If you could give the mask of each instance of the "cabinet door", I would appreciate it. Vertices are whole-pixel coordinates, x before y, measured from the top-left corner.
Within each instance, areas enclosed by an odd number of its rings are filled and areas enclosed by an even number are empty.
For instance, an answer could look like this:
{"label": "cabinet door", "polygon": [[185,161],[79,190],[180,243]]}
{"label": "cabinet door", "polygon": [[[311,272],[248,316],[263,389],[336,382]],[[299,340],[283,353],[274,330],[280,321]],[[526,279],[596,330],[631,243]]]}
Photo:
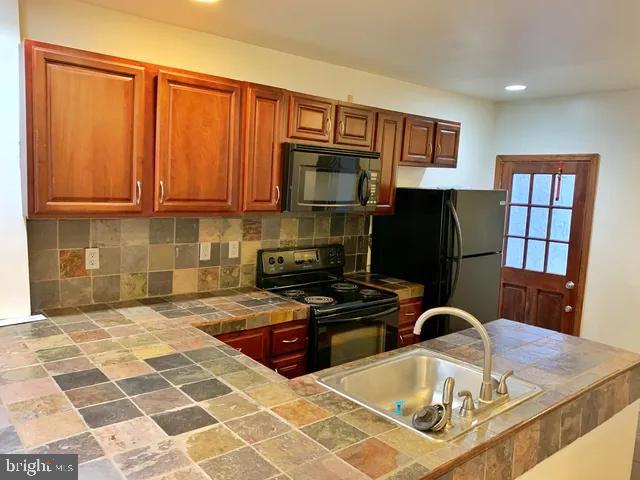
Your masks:
{"label": "cabinet door", "polygon": [[248,86],[246,93],[245,119],[243,123],[245,140],[244,159],[244,198],[243,211],[279,211],[282,190],[281,179],[282,156],[281,149],[282,118],[283,114],[284,96],[281,90],[273,88],[257,86]]}
{"label": "cabinet door", "polygon": [[158,93],[156,143],[156,183],[155,210],[165,212],[225,212],[237,210],[239,197],[239,136],[241,105],[241,86],[235,82],[204,76],[160,71],[158,78]]}
{"label": "cabinet door", "polygon": [[458,149],[460,129],[460,125],[456,124],[438,122],[436,127],[434,164],[447,167],[455,167],[457,164]]}
{"label": "cabinet door", "polygon": [[217,338],[238,351],[261,363],[268,363],[269,357],[269,328],[259,328],[233,333],[216,335]]}
{"label": "cabinet door", "polygon": [[359,107],[338,105],[336,111],[336,121],[335,144],[372,148],[373,136],[375,120],[375,112],[370,109]]}
{"label": "cabinet door", "polygon": [[273,359],[270,366],[279,374],[287,378],[294,378],[306,374],[306,354],[302,353],[298,353],[296,354],[278,357]]}
{"label": "cabinet door", "polygon": [[295,94],[289,94],[288,99],[289,109],[287,135],[289,138],[306,140],[327,143],[332,141],[333,108],[334,104],[331,100],[322,98]]}
{"label": "cabinet door", "polygon": [[433,121],[421,117],[407,116],[405,120],[403,148],[401,163],[409,165],[418,165],[423,166],[431,163],[433,156],[434,132],[435,125]]}
{"label": "cabinet door", "polygon": [[404,347],[419,342],[419,337],[413,334],[413,326],[406,326],[408,327],[403,327],[398,330],[398,348]]}
{"label": "cabinet door", "polygon": [[28,103],[27,119],[29,134],[29,214],[89,214],[142,212],[143,164],[145,145],[145,68],[141,65],[109,57],[57,47],[26,42],[26,87]]}
{"label": "cabinet door", "polygon": [[393,213],[395,194],[396,174],[397,166],[402,154],[403,122],[404,115],[397,113],[381,113],[377,116],[375,151],[380,152],[381,168],[378,184],[378,201],[376,209],[376,213]]}
{"label": "cabinet door", "polygon": [[307,320],[300,322],[288,322],[280,326],[274,326],[272,332],[271,351],[271,355],[274,356],[300,351],[306,351],[308,341],[307,328],[308,330]]}
{"label": "cabinet door", "polygon": [[422,298],[418,299],[411,299],[402,301],[400,305],[399,319],[398,324],[403,327],[407,327],[408,326],[412,328],[419,316],[423,313],[422,306]]}

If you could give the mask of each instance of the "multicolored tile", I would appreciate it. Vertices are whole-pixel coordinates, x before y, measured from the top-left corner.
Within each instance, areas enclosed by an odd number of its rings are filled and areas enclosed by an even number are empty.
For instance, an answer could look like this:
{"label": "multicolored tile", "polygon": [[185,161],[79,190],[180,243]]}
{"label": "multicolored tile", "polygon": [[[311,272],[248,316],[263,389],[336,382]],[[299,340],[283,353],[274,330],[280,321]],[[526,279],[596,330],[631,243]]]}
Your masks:
{"label": "multicolored tile", "polygon": [[77,435],[52,442],[45,445],[29,451],[30,454],[77,454],[79,463],[81,464],[104,456],[103,450],[93,436],[88,431]]}
{"label": "multicolored tile", "polygon": [[182,409],[158,414],[151,417],[168,435],[172,436],[179,435],[183,433],[217,423],[217,420],[210,415],[205,410],[198,406],[193,406]]}
{"label": "multicolored tile", "polygon": [[225,454],[204,462],[201,465],[202,469],[207,473],[212,480],[263,480],[274,476],[280,472],[250,447],[246,447],[241,449]]}
{"label": "multicolored tile", "polygon": [[227,427],[248,443],[252,444],[281,434],[289,431],[291,427],[274,416],[269,413],[261,410],[260,412],[233,420],[226,423]]}
{"label": "multicolored tile", "polygon": [[288,403],[272,407],[272,411],[297,426],[303,426],[323,419],[331,416],[330,412],[304,399],[300,399]]}
{"label": "multicolored tile", "polygon": [[213,427],[187,436],[184,440],[184,447],[188,456],[194,461],[197,462],[221,455],[246,445],[222,425],[214,425]]}
{"label": "multicolored tile", "polygon": [[409,462],[410,458],[383,442],[375,438],[371,438],[360,443],[353,445],[342,450],[337,453],[338,456],[354,467],[372,478],[377,478],[396,469],[401,466]]}
{"label": "multicolored tile", "polygon": [[191,404],[191,400],[182,393],[177,388],[169,388],[160,390],[136,396],[132,398],[138,407],[148,415],[150,415],[185,406]]}
{"label": "multicolored tile", "polygon": [[254,446],[258,452],[277,467],[286,472],[293,469],[303,462],[307,462],[318,458],[326,454],[327,450],[304,435],[296,431],[291,432],[266,440]]}
{"label": "multicolored tile", "polygon": [[97,428],[112,424],[129,420],[141,416],[142,414],[129,399],[121,399],[115,401],[87,407],[80,409],[80,413],[89,427],[93,428]]}
{"label": "multicolored tile", "polygon": [[70,402],[77,408],[82,408],[88,406],[111,401],[124,397],[124,393],[114,384],[110,382],[69,390],[65,392]]}
{"label": "multicolored tile", "polygon": [[119,454],[114,457],[115,462],[119,468],[124,474],[128,480],[144,480],[164,474],[168,472],[186,467],[190,465],[190,461],[186,455],[176,447],[171,440],[166,440],[158,443],[135,449]]}
{"label": "multicolored tile", "polygon": [[165,437],[164,433],[149,417],[140,417],[129,421],[109,425],[98,429],[94,431],[94,435],[104,451],[106,455],[113,455],[136,448],[143,447]]}

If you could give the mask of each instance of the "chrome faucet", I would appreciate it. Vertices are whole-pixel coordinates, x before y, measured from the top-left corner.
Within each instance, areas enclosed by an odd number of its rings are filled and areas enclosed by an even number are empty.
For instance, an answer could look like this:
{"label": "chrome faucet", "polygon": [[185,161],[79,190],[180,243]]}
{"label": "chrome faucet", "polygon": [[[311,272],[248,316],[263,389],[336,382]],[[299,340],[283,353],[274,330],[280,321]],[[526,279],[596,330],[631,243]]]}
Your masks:
{"label": "chrome faucet", "polygon": [[453,307],[437,307],[425,311],[417,320],[414,327],[413,335],[420,335],[423,324],[430,318],[439,315],[451,315],[467,321],[479,334],[482,340],[484,348],[484,355],[483,378],[480,390],[479,400],[483,402],[492,402],[492,396],[493,384],[491,375],[492,367],[492,351],[491,342],[488,333],[479,320],[469,313],[461,309]]}

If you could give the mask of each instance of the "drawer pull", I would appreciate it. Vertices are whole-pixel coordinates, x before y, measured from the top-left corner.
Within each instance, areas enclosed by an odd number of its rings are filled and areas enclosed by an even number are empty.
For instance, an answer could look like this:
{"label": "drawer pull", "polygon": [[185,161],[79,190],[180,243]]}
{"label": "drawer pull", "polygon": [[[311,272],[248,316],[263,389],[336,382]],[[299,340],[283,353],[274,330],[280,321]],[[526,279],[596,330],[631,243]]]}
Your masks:
{"label": "drawer pull", "polygon": [[409,313],[405,313],[405,316],[413,316],[417,315],[413,312]]}
{"label": "drawer pull", "polygon": [[242,352],[242,348],[240,347],[235,347],[235,348],[238,352]]}
{"label": "drawer pull", "polygon": [[289,344],[296,343],[299,339],[300,338],[296,337],[292,339],[284,339],[283,338],[282,343]]}

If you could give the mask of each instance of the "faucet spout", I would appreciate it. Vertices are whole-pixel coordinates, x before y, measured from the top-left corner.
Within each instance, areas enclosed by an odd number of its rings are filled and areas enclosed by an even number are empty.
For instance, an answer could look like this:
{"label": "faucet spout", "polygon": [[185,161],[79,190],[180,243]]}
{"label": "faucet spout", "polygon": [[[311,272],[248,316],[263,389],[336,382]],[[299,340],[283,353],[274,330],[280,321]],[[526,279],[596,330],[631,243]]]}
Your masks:
{"label": "faucet spout", "polygon": [[414,327],[413,335],[420,335],[422,327],[427,320],[438,315],[451,315],[462,319],[468,322],[479,334],[483,343],[484,351],[483,379],[480,390],[479,399],[484,402],[490,402],[492,399],[492,391],[493,387],[491,374],[492,368],[492,348],[490,339],[487,331],[480,321],[475,317],[469,313],[461,309],[453,307],[437,307],[425,311],[417,320]]}

